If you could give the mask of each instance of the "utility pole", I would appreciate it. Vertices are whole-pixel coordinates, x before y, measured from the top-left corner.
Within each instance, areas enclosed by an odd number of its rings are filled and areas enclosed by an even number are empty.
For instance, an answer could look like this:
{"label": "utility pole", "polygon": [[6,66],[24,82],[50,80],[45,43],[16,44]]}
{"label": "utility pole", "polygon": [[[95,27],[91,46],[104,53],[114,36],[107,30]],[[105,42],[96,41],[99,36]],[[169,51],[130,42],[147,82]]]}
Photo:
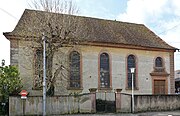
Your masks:
{"label": "utility pole", "polygon": [[42,36],[43,44],[43,109],[42,107],[43,112],[43,116],[47,115],[46,114],[46,38],[44,32],[43,34],[43,38]]}

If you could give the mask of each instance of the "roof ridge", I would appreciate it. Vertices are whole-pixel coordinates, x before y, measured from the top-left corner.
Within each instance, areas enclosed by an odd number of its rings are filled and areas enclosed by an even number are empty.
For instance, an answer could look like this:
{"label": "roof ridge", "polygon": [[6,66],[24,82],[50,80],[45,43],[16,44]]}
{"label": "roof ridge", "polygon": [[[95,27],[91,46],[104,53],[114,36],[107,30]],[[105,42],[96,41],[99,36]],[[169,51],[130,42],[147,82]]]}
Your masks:
{"label": "roof ridge", "polygon": [[115,18],[115,20],[100,18],[94,17],[79,15],[70,14],[60,13],[50,12],[41,10],[27,9],[25,9],[24,13],[26,11],[30,12],[28,11],[33,12],[38,12],[49,13],[62,15],[73,16],[82,18],[91,19],[100,20],[114,22],[123,23],[130,24],[139,25],[146,26],[144,24],[138,23],[127,22],[116,20]]}

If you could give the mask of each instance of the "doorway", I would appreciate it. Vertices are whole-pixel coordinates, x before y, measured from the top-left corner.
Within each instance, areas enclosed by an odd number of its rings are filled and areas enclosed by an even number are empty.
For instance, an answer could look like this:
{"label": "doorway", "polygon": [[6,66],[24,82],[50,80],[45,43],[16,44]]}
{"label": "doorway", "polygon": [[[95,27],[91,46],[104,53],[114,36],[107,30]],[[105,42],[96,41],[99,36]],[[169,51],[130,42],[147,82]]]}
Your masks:
{"label": "doorway", "polygon": [[166,94],[166,81],[164,80],[154,80],[154,94]]}

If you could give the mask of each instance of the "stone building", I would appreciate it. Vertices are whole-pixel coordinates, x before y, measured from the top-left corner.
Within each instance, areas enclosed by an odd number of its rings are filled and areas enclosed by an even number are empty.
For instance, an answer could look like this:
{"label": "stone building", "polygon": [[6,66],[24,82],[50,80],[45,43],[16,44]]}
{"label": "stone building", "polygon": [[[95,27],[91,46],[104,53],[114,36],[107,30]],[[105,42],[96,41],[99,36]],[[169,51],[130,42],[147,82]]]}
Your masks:
{"label": "stone building", "polygon": [[[38,60],[42,57],[41,51],[37,48],[42,47],[37,43],[36,38],[42,37],[43,29],[43,20],[46,18],[47,14],[51,14],[51,18],[56,15],[59,23],[51,21],[50,25],[56,25],[68,20],[62,20],[62,17],[74,18],[78,19],[79,23],[76,27],[78,26],[78,33],[74,41],[78,41],[78,44],[73,44],[65,46],[61,46],[58,50],[54,52],[52,67],[52,72],[54,75],[58,68],[61,67],[54,81],[54,95],[69,94],[74,92],[83,93],[88,93],[90,88],[96,88],[98,92],[103,92],[105,91],[112,92],[116,89],[122,89],[122,92],[127,93],[131,93],[132,83],[132,75],[129,68],[135,68],[134,79],[134,84],[135,94],[169,94],[175,92],[174,65],[174,53],[176,49],[165,42],[143,24],[138,24],[116,21],[69,15],[65,15],[40,11],[30,10],[26,9],[15,28],[12,32],[6,32],[2,34],[10,41],[11,59],[11,65],[16,65],[20,71],[20,75],[24,84],[24,88],[32,95],[41,95],[42,93],[41,87],[42,83],[42,60]],[[46,31],[51,29],[47,28]]]}

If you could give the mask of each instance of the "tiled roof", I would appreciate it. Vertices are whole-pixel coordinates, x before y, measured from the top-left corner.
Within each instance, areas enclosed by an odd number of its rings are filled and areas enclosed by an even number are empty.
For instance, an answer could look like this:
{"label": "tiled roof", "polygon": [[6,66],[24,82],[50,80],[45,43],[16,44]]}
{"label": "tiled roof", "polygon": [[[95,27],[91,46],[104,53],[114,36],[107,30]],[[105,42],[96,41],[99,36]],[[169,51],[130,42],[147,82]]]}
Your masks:
{"label": "tiled roof", "polygon": [[[137,24],[124,22],[108,20],[92,18],[79,16],[65,15],[55,13],[51,13],[51,16],[56,15],[59,22],[60,24],[62,21],[62,16],[68,17],[75,18],[79,19],[81,27],[80,25],[77,30],[84,30],[77,36],[80,38],[84,36],[82,34],[86,33],[86,35],[85,40],[89,42],[95,42],[115,44],[131,45],[143,47],[157,48],[168,49],[177,49],[169,45],[144,25],[142,24]],[[13,31],[8,33],[4,33],[4,35],[21,36],[40,36],[41,33],[42,35],[43,30],[42,26],[46,26],[43,23],[44,17],[47,16],[48,12],[32,10],[26,9],[23,14],[17,25]],[[55,25],[57,24],[53,24],[51,25]],[[35,21],[38,20],[40,21]]]}

